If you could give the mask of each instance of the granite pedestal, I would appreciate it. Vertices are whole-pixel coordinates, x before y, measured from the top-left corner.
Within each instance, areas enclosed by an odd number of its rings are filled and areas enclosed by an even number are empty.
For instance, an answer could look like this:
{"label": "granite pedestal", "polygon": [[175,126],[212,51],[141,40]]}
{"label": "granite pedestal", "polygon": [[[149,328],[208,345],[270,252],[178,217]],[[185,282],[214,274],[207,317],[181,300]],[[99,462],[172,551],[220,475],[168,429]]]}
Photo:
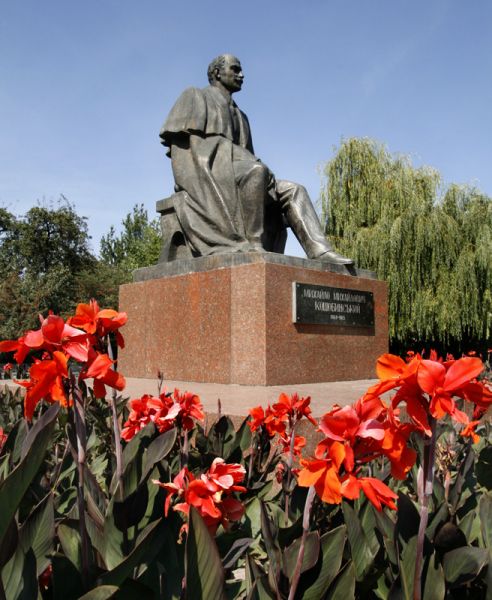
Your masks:
{"label": "granite pedestal", "polygon": [[[368,379],[375,377],[375,363],[378,356],[388,350],[387,283],[375,279],[372,273],[360,270],[349,276],[345,267],[271,253],[239,253],[173,261],[134,271],[134,283],[120,286],[120,310],[127,312],[129,318],[124,333],[127,347],[119,355],[119,370],[131,378],[154,378],[160,370],[166,379],[177,381],[270,386]],[[294,282],[372,292],[374,300],[374,326],[361,327],[293,323],[292,318],[292,286]]]}

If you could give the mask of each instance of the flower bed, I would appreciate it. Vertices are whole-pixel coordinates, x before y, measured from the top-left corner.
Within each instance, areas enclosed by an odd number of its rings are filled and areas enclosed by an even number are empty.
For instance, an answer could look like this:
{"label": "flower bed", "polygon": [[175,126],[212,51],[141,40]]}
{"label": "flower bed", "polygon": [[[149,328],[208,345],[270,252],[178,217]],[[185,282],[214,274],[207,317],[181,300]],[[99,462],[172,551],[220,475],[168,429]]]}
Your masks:
{"label": "flower bed", "polygon": [[[13,352],[13,360],[29,369],[24,398],[6,390],[0,409],[0,552],[1,584],[5,598],[117,598],[274,598],[278,599],[369,598],[485,598],[492,579],[489,563],[492,544],[492,456],[490,423],[484,414],[492,403],[492,391],[477,357],[441,360],[434,354],[427,359],[417,354],[405,361],[389,354],[379,357],[376,369],[379,381],[349,407],[334,406],[317,421],[311,414],[310,399],[282,394],[272,406],[257,406],[236,430],[228,416],[220,416],[205,432],[200,399],[190,391],[166,390],[162,378],[156,381],[156,392],[129,401],[116,394],[124,389],[124,376],[115,370],[114,348],[125,343],[120,332],[127,316],[91,303],[78,305],[75,315],[66,321],[53,314],[41,319],[41,328],[12,341],[0,342],[0,352]],[[308,424],[320,439],[312,456],[304,455],[306,440],[298,432]],[[388,403],[380,397],[390,391],[394,394]]]}

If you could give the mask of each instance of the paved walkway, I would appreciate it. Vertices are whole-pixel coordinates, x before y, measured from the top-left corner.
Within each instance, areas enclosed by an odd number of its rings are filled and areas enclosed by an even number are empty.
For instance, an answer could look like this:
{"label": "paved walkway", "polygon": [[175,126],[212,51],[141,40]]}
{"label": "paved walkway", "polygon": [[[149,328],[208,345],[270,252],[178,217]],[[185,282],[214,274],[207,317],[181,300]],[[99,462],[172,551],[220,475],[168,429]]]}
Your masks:
{"label": "paved walkway", "polygon": [[[319,417],[330,409],[334,404],[345,405],[350,404],[358,399],[376,380],[360,380],[356,381],[333,382],[277,386],[251,386],[232,384],[218,384],[175,381],[165,381],[164,385],[167,391],[177,388],[181,391],[189,391],[199,395],[207,413],[214,414],[218,412],[218,399],[220,399],[222,414],[233,416],[246,416],[250,408],[260,405],[266,406],[276,401],[280,393],[284,392],[290,395],[296,392],[301,396],[310,396],[313,415]],[[123,395],[135,398],[145,393],[157,394],[157,380],[127,378],[127,385]]]}

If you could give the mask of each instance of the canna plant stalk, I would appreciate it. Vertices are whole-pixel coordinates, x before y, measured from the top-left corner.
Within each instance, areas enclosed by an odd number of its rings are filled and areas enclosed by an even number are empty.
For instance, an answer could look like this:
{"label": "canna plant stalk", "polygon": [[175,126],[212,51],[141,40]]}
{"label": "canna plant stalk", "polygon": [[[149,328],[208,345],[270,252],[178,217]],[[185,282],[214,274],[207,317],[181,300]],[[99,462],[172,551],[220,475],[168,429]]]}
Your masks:
{"label": "canna plant stalk", "polygon": [[[120,499],[123,500],[124,496],[123,464],[121,441],[121,430],[117,412],[117,405],[116,401],[117,395],[116,389],[113,388],[111,396],[111,406],[113,430],[115,447],[116,469],[116,473],[119,486],[119,491]],[[108,354],[111,360],[114,360],[110,337],[107,335],[107,342]],[[114,363],[111,369],[116,370]]]}
{"label": "canna plant stalk", "polygon": [[81,539],[81,564],[84,584],[89,581],[90,561],[90,549],[88,536],[85,519],[85,496],[84,492],[85,478],[86,438],[86,433],[84,407],[84,400],[80,389],[73,374],[71,374],[71,385],[72,395],[74,402],[73,411],[77,444],[77,448],[74,449],[77,459],[77,501],[79,517],[79,531]]}
{"label": "canna plant stalk", "polygon": [[290,435],[290,441],[286,464],[287,470],[286,476],[285,497],[284,514],[285,512],[285,525],[288,525],[291,492],[292,470],[294,454],[295,440],[295,427],[297,423],[295,421],[291,428]]}
{"label": "canna plant stalk", "polygon": [[424,458],[422,471],[418,484],[418,493],[420,520],[417,539],[415,568],[414,577],[413,596],[414,600],[421,600],[422,575],[423,565],[423,554],[425,538],[429,515],[429,501],[432,495],[434,484],[434,469],[435,451],[437,439],[436,430],[437,420],[429,415],[429,425],[431,429],[431,437],[424,439]]}
{"label": "canna plant stalk", "polygon": [[309,530],[311,512],[314,499],[316,492],[314,486],[311,486],[308,491],[303,514],[303,529],[299,551],[289,594],[288,600],[294,600],[299,582],[304,557],[306,540]]}

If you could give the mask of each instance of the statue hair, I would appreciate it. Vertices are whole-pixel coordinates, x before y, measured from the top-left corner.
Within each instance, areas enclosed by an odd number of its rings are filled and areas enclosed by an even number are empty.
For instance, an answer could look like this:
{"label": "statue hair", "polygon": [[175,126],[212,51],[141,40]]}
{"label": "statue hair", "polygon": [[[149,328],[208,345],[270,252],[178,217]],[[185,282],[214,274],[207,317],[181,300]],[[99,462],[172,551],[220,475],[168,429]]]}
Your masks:
{"label": "statue hair", "polygon": [[224,67],[225,63],[225,54],[222,54],[213,59],[209,65],[207,70],[207,74],[209,83],[212,83],[214,80],[214,73],[216,69],[220,70]]}

